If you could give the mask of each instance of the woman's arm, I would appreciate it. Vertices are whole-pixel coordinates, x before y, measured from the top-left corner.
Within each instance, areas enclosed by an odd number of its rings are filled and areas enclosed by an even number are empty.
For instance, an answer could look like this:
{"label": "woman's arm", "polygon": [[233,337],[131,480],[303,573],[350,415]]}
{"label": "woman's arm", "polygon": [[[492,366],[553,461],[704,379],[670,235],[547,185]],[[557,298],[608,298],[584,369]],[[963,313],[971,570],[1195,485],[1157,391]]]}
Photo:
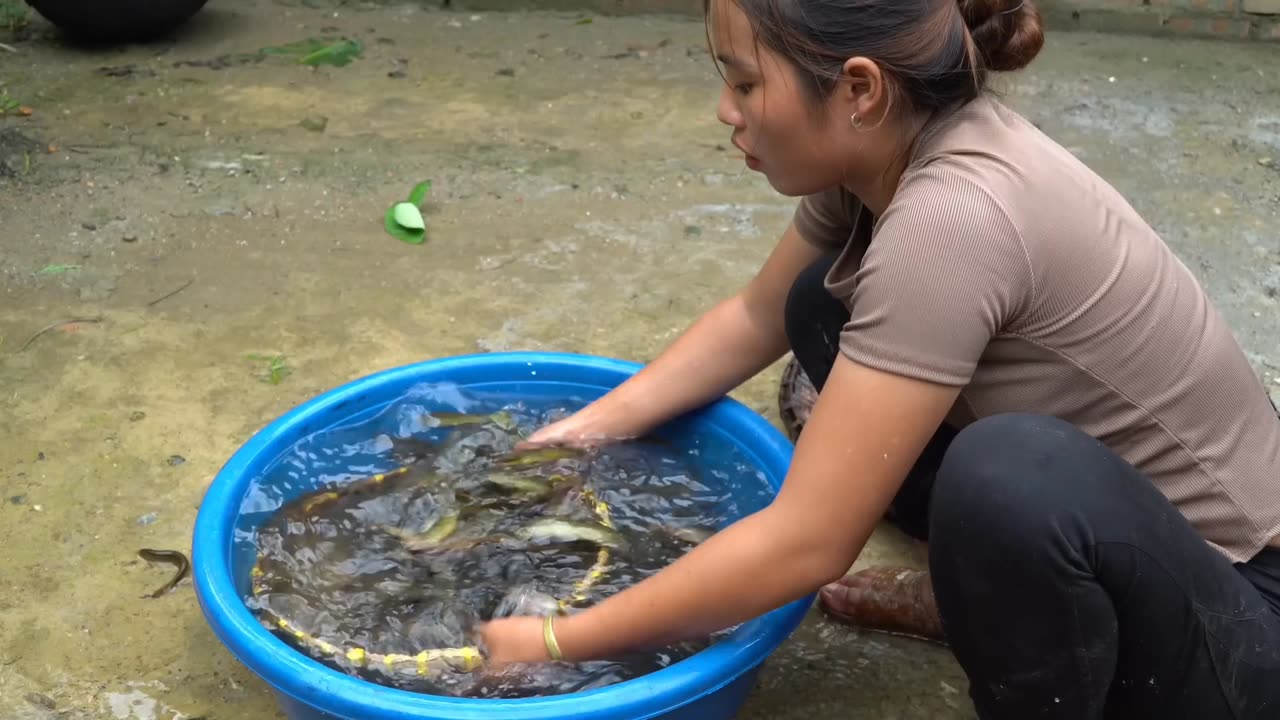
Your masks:
{"label": "woman's arm", "polygon": [[[730,526],[653,576],[583,612],[556,620],[555,633],[564,656],[571,660],[597,659],[699,637],[750,619],[802,597],[843,575],[857,558],[914,461],[953,404],[959,388],[939,386],[873,370],[839,356],[800,438],[784,486],[771,506]],[[543,661],[548,657],[537,618],[511,618],[490,623],[483,631],[491,663]]]}
{"label": "woman's arm", "polygon": [[576,432],[592,437],[623,438],[640,436],[669,419],[718,399],[777,360],[789,348],[784,326],[784,309],[788,293],[798,273],[817,260],[821,252],[789,225],[780,241],[755,277],[741,291],[718,303],[637,374],[572,417],[545,428],[530,437],[530,443],[571,439]]}

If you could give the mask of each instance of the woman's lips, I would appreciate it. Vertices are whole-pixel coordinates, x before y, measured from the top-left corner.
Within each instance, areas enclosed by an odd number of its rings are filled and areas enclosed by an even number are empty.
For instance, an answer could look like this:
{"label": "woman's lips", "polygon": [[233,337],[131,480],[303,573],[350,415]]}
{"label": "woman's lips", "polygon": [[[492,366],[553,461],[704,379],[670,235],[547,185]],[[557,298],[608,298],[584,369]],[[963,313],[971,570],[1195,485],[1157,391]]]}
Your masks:
{"label": "woman's lips", "polygon": [[749,168],[754,170],[759,168],[760,164],[760,160],[748,152],[739,144],[735,141],[731,141],[733,145],[743,153],[745,157],[745,163]]}

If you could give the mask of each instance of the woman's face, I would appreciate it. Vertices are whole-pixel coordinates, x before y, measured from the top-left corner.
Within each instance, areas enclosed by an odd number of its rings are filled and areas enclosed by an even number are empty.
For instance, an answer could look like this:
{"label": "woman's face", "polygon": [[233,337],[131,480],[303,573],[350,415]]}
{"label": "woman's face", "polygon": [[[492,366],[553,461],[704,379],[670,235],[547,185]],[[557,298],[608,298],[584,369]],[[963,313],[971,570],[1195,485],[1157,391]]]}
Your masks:
{"label": "woman's face", "polygon": [[749,20],[733,0],[713,0],[710,16],[712,50],[722,66],[726,82],[719,99],[716,117],[732,128],[731,142],[746,154],[747,167],[762,173],[777,191],[788,196],[802,196],[831,188],[844,182],[848,164],[857,150],[849,146],[855,131],[837,100],[826,101],[815,111],[795,67],[767,48],[755,42]]}

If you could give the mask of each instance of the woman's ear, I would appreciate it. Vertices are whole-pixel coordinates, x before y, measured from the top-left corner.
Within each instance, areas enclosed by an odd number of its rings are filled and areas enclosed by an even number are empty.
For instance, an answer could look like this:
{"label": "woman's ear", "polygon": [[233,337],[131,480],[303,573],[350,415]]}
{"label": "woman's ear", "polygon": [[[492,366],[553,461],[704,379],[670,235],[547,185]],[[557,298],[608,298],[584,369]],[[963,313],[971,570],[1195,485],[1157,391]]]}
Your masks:
{"label": "woman's ear", "polygon": [[852,116],[856,115],[875,124],[886,109],[887,90],[884,75],[879,65],[865,57],[855,57],[847,60],[842,67],[842,76],[838,85],[839,89],[836,94],[842,102],[846,104],[845,110]]}

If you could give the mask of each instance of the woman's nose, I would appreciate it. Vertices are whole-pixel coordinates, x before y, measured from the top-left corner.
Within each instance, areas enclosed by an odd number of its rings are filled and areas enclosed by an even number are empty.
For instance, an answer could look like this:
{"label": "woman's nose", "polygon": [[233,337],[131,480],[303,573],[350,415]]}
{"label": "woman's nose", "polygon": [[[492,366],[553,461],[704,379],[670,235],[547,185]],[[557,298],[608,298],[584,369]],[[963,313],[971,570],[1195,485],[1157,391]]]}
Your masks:
{"label": "woman's nose", "polygon": [[742,125],[742,115],[733,101],[732,91],[726,84],[720,94],[716,113],[718,120],[725,124],[735,128],[740,128]]}

